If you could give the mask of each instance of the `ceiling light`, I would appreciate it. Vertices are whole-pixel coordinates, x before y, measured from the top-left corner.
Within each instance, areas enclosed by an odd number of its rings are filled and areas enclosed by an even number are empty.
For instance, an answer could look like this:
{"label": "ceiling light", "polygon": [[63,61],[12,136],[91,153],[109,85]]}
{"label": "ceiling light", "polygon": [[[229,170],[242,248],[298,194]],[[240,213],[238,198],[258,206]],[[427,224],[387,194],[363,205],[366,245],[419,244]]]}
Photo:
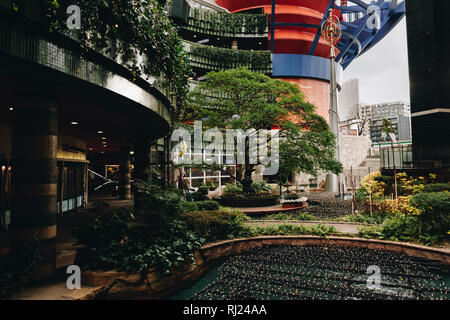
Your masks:
{"label": "ceiling light", "polygon": [[99,134],[102,134],[104,132],[100,130],[96,132]]}
{"label": "ceiling light", "polygon": [[12,111],[15,109],[12,107],[10,107],[9,110]]}
{"label": "ceiling light", "polygon": [[76,121],[73,121],[72,120],[71,125],[77,125],[80,124]]}

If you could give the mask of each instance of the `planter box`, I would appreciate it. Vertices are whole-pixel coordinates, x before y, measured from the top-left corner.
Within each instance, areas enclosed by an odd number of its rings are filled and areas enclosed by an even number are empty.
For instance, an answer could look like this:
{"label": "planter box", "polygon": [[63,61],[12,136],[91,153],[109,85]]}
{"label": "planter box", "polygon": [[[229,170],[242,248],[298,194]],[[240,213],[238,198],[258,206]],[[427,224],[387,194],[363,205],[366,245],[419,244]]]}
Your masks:
{"label": "planter box", "polygon": [[223,206],[240,208],[257,207],[262,207],[273,206],[278,204],[280,199],[276,196],[272,197],[268,197],[254,198],[247,199],[243,198],[244,199],[230,198],[217,198],[213,199]]}
{"label": "planter box", "polygon": [[299,203],[283,203],[282,206],[284,208],[293,208],[300,207],[304,204],[301,202],[297,202]]}

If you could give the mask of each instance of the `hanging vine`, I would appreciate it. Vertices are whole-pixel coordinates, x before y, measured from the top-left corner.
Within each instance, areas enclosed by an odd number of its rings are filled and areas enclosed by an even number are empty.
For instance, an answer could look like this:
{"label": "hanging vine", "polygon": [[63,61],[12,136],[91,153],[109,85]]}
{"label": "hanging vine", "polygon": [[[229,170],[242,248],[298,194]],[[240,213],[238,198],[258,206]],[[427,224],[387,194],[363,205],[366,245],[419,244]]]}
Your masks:
{"label": "hanging vine", "polygon": [[[189,61],[177,32],[161,5],[163,1],[151,0],[60,0],[46,1],[40,0],[40,22],[46,24],[50,32],[61,32],[68,33],[79,41],[84,50],[93,49],[104,54],[125,66],[131,71],[133,76],[131,80],[141,77],[148,80],[150,76],[157,77],[164,76],[169,93],[176,102],[174,113],[175,118],[184,104],[184,100],[188,90],[188,77],[190,73]],[[67,15],[66,10],[69,5],[78,5],[81,10],[81,30],[68,30],[66,24]],[[27,0],[11,0],[11,8],[20,13],[22,9],[27,4]]]}

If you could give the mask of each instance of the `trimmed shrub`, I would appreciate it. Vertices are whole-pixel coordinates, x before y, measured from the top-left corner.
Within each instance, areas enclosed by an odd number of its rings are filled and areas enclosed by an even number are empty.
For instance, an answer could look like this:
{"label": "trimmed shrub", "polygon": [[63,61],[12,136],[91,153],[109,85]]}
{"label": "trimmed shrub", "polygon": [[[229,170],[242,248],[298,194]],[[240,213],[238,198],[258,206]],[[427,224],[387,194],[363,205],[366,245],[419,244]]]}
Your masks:
{"label": "trimmed shrub", "polygon": [[197,203],[199,202],[190,201],[186,201],[184,204],[184,212],[192,212],[199,211],[199,209]]}
{"label": "trimmed shrub", "polygon": [[219,210],[220,207],[218,202],[213,200],[204,200],[206,201],[201,201],[195,202],[197,209],[196,211],[215,210]]}
{"label": "trimmed shrub", "polygon": [[446,192],[432,192],[428,193],[420,193],[413,196],[410,201],[411,205],[412,205],[420,210],[419,221],[421,222],[422,228],[421,233],[425,233],[433,235],[447,235],[447,233],[450,229],[450,193]]}
{"label": "trimmed shrub", "polygon": [[213,211],[204,211],[192,212],[184,214],[184,219],[188,228],[199,236],[204,238],[208,241],[215,241],[229,239],[244,235],[248,229],[242,223],[249,218],[237,211],[227,210],[215,210]]}
{"label": "trimmed shrub", "polygon": [[438,192],[450,191],[450,183],[434,183],[436,184],[431,184],[425,185],[422,191],[423,193]]}
{"label": "trimmed shrub", "polygon": [[243,192],[243,188],[241,183],[237,182],[236,184],[232,183],[226,184],[226,185],[223,190],[223,194],[225,195],[241,193]]}
{"label": "trimmed shrub", "polygon": [[381,227],[382,228],[381,233],[383,238],[396,241],[399,240],[408,240],[416,235],[417,235],[417,218],[410,216],[397,215],[393,215],[387,217],[382,224]]}
{"label": "trimmed shrub", "polygon": [[285,200],[295,200],[299,199],[299,196],[297,194],[293,193],[294,194],[289,194],[284,197]]}
{"label": "trimmed shrub", "polygon": [[197,193],[199,193],[201,195],[208,195],[209,189],[206,185],[204,186],[200,186],[198,189]]}
{"label": "trimmed shrub", "polygon": [[191,198],[196,202],[205,201],[210,199],[205,195],[202,194],[198,192],[195,192],[191,194]]}
{"label": "trimmed shrub", "polygon": [[273,188],[264,181],[256,181],[258,182],[254,182],[251,184],[251,188],[252,192],[258,193],[261,192],[271,192]]}

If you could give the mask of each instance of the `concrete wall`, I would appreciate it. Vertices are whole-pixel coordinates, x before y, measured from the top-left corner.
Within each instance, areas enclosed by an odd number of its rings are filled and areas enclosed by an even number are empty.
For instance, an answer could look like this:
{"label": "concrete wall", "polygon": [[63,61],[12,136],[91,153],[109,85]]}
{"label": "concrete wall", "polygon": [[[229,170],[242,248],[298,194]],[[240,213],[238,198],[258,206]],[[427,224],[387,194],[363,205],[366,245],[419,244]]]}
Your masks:
{"label": "concrete wall", "polygon": [[360,136],[340,135],[340,154],[341,162],[345,168],[356,167],[360,166],[362,162],[367,158],[368,152],[371,147],[372,142],[368,137]]}

